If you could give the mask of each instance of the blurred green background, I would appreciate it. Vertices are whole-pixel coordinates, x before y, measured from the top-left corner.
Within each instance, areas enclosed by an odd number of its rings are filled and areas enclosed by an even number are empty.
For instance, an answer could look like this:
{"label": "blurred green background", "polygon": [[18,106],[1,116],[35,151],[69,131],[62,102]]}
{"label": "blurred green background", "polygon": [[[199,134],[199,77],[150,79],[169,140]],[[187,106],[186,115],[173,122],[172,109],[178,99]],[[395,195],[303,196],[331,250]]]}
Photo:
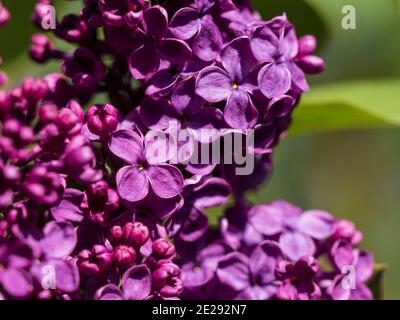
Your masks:
{"label": "blurred green background", "polygon": [[[400,1],[393,0],[254,0],[255,5],[266,19],[285,12],[297,28],[299,35],[312,33],[318,36],[320,43],[318,54],[326,59],[327,69],[323,75],[310,77],[311,92],[307,93],[294,115],[294,124],[287,138],[282,141],[274,155],[275,168],[269,183],[261,190],[251,195],[253,201],[266,202],[280,197],[306,208],[322,208],[331,212],[337,217],[353,220],[364,235],[363,247],[374,252],[377,262],[387,262],[389,266],[384,279],[384,299],[400,299],[400,235],[400,27]],[[30,36],[35,30],[30,24],[29,19],[35,0],[3,0],[4,5],[12,12],[13,19],[8,26],[0,30],[0,53],[4,61],[3,69],[9,73],[11,80],[10,85],[20,82],[23,76],[43,74],[52,70],[59,71],[59,66],[54,63],[39,67],[28,60],[27,51]],[[346,30],[342,29],[342,7],[351,4],[356,10],[356,30]],[[56,5],[58,17],[67,12],[77,12],[81,1],[57,0]],[[64,43],[56,42],[64,48],[69,48]]]}

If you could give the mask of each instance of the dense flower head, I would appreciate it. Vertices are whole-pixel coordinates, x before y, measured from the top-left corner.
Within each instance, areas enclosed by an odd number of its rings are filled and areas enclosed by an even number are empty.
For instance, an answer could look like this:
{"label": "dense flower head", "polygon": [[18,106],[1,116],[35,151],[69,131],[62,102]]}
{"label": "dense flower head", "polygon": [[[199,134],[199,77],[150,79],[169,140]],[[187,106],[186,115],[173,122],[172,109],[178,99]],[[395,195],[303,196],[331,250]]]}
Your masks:
{"label": "dense flower head", "polygon": [[[365,283],[372,274],[372,255],[358,248],[362,235],[349,220],[338,220],[323,210],[302,210],[282,200],[267,204],[251,206],[245,200],[247,191],[259,187],[267,178],[272,169],[272,152],[290,125],[292,113],[303,93],[309,89],[305,75],[322,72],[325,67],[324,60],[314,55],[318,41],[311,35],[299,37],[285,14],[265,22],[247,1],[221,0],[155,1],[139,0],[85,0],[79,13],[69,14],[57,20],[54,36],[74,46],[71,51],[58,49],[42,25],[51,0],[38,0],[31,19],[39,31],[31,37],[29,55],[36,63],[59,62],[61,73],[51,73],[39,78],[27,78],[19,85],[0,92],[0,297],[8,299],[171,299],[182,298],[211,299],[370,299],[371,294]],[[220,218],[218,231],[210,227],[207,209],[228,205],[229,207]],[[347,279],[342,270],[347,267],[355,269],[354,289],[342,285]],[[0,1],[0,28],[11,17]],[[6,82],[6,75],[0,72],[0,86]],[[217,162],[209,151],[218,151]],[[329,269],[321,261],[323,257],[329,262]],[[237,147],[236,141],[247,142]]]}
{"label": "dense flower head", "polygon": [[[294,300],[343,299],[372,299],[372,293],[365,284],[373,273],[373,255],[357,247],[358,241],[352,240],[360,234],[349,221],[334,219],[328,212],[317,210],[304,211],[282,200],[267,204],[251,206],[247,205],[237,205],[228,209],[224,217],[220,220],[218,232],[213,234],[207,233],[188,249],[188,242],[181,239],[177,242],[178,253],[182,256],[181,262],[182,276],[184,288],[183,298],[202,299],[239,299],[262,300],[271,299]],[[343,232],[345,226],[350,233]]]}

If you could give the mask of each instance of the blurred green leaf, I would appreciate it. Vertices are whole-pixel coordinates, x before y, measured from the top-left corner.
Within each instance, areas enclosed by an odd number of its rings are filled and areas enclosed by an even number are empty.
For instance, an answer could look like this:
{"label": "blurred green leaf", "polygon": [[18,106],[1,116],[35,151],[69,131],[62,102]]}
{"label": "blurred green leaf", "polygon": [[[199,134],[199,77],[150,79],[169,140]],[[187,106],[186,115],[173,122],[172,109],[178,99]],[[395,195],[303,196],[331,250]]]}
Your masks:
{"label": "blurred green leaf", "polygon": [[377,300],[382,300],[383,298],[383,281],[384,273],[387,268],[387,264],[383,263],[379,264],[375,264],[374,271],[373,275],[369,281],[368,286],[371,290],[373,294],[374,299]]}
{"label": "blurred green leaf", "polygon": [[293,124],[288,135],[294,135],[326,131],[350,129],[383,127],[394,126],[400,126],[400,79],[394,79],[392,80],[382,80],[354,81],[322,86],[313,88],[311,92],[306,94],[294,113],[293,120]]}

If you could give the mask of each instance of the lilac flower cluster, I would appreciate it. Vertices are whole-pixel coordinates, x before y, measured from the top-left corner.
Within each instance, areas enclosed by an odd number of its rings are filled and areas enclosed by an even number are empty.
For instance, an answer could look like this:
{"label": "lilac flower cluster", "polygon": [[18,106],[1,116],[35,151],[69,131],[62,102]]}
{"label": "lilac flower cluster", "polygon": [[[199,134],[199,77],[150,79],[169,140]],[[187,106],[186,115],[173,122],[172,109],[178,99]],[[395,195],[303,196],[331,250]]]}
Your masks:
{"label": "lilac flower cluster", "polygon": [[281,199],[269,204],[252,205],[238,204],[226,210],[225,216],[220,220],[218,230],[210,231],[197,241],[195,250],[184,241],[180,240],[176,242],[178,249],[185,253],[181,262],[182,276],[185,288],[181,298],[196,299],[240,299],[263,300],[270,299],[293,300],[344,299],[372,299],[372,294],[365,283],[373,273],[373,258],[371,254],[356,247],[362,239],[361,234],[349,220],[335,220],[332,215],[322,210],[309,210],[305,212]]}
{"label": "lilac flower cluster", "polygon": [[[162,3],[144,0],[85,0],[81,13],[67,15],[57,22],[54,36],[77,47],[72,53],[58,49],[42,27],[42,19],[48,19],[50,0],[38,0],[31,20],[42,32],[32,36],[29,55],[37,64],[59,59],[62,73],[51,73],[40,79],[26,78],[21,85],[0,93],[0,299],[173,299],[180,298],[305,299],[372,298],[364,283],[371,276],[372,256],[356,247],[362,238],[349,221],[337,221],[328,213],[317,210],[305,212],[282,201],[250,207],[244,194],[265,181],[272,168],[271,156],[273,149],[289,127],[291,115],[303,92],[309,90],[304,73],[313,74],[323,71],[325,62],[314,54],[317,39],[310,35],[297,38],[294,27],[284,15],[264,22],[246,1],[222,0],[202,0]],[[184,143],[153,136],[155,132],[164,133],[163,137],[173,135],[173,130],[183,134],[195,145],[211,147],[220,136],[238,133],[246,138],[253,133],[255,143],[250,150],[256,161],[251,175],[237,176],[235,169],[241,165],[235,162],[196,164],[186,162],[195,152]],[[210,228],[206,209],[226,205],[230,198],[236,203],[221,217],[218,231]],[[345,265],[356,269],[356,288],[352,290],[341,287]],[[10,18],[8,11],[0,4],[0,27]],[[329,270],[319,262],[323,256],[330,264]],[[93,103],[105,94],[108,98],[102,103]]]}

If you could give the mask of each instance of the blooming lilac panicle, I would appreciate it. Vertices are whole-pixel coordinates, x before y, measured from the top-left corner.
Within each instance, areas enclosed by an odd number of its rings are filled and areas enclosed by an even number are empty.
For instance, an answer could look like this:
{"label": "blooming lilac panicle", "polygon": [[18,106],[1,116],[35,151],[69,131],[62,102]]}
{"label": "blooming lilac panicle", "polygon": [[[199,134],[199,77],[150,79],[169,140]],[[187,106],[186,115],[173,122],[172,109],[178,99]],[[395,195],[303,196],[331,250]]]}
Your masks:
{"label": "blooming lilac panicle", "polygon": [[[373,271],[373,256],[357,247],[363,236],[350,221],[335,219],[330,213],[320,210],[302,210],[282,200],[251,206],[245,199],[246,192],[261,186],[272,170],[272,152],[289,127],[293,112],[303,92],[309,89],[305,75],[323,72],[325,62],[315,55],[318,40],[310,34],[297,38],[296,30],[284,14],[266,22],[251,6],[250,1],[216,0],[155,1],[141,0],[84,0],[82,11],[58,17],[55,30],[42,28],[52,0],[37,0],[31,20],[40,31],[31,37],[29,56],[37,63],[59,62],[61,73],[50,73],[41,78],[26,78],[21,85],[0,92],[0,299],[90,299],[113,300],[176,299],[370,299],[372,295],[366,284]],[[216,142],[231,134],[240,134],[246,141],[254,137],[254,145],[242,149],[254,155],[254,170],[247,176],[236,175],[239,163],[224,161],[220,163],[191,163],[199,148],[223,148]],[[229,207],[220,218],[218,229],[210,228],[206,209],[228,205]],[[356,277],[354,289],[341,286],[345,278],[342,269],[354,268]],[[0,1],[0,28],[10,20],[10,14]],[[51,286],[41,282],[47,267],[55,272]],[[58,49],[52,36],[71,44],[74,49]],[[0,86],[6,83],[7,76],[0,71]],[[322,260],[329,262],[329,269],[323,264]]]}
{"label": "blooming lilac panicle", "polygon": [[[229,212],[228,220],[220,220],[220,233],[210,238],[206,236],[202,239],[203,245],[195,246],[196,252],[182,256],[183,285],[191,298],[226,299],[226,292],[230,292],[229,298],[259,300],[272,299],[295,300],[342,299],[372,299],[372,293],[365,284],[371,277],[373,270],[373,255],[356,247],[357,243],[351,242],[355,234],[360,234],[347,221],[336,220],[326,212],[314,210],[303,211],[288,203],[281,200],[272,203],[250,207],[237,206],[229,209],[240,213],[236,216]],[[342,284],[350,267],[355,270],[354,289]],[[190,256],[202,256],[207,251],[210,256],[202,262]],[[228,249],[211,251],[207,248],[217,248],[222,242]],[[329,262],[331,265],[319,264],[321,260]],[[185,253],[184,244],[180,244],[181,252]],[[212,288],[223,288],[216,291]],[[304,232],[301,236],[299,232]]]}

